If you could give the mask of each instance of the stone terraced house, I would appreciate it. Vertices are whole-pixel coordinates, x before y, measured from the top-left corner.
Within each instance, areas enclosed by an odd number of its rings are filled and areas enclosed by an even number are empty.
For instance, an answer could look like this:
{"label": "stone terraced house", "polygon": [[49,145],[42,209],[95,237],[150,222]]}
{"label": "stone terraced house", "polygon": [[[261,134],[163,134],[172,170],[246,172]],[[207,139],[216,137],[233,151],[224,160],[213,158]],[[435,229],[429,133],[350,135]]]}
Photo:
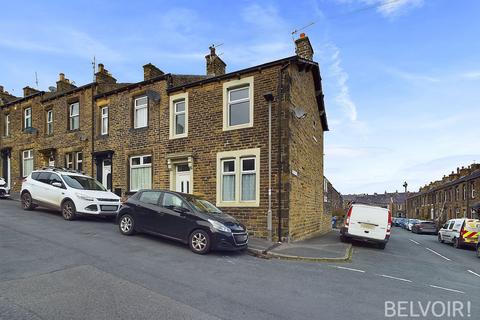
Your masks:
{"label": "stone terraced house", "polygon": [[55,90],[46,92],[24,87],[24,97],[14,97],[0,88],[0,164],[1,172],[15,193],[20,190],[22,179],[35,169],[47,166],[64,167],[82,171],[97,178],[105,187],[122,196],[147,188],[161,188],[202,195],[224,210],[242,221],[255,236],[286,240],[304,239],[330,230],[330,218],[324,211],[323,151],[324,132],[328,130],[319,66],[313,59],[313,49],[308,38],[303,34],[296,41],[296,55],[245,69],[226,73],[226,65],[212,47],[206,58],[206,75],[180,75],[164,72],[151,64],[144,65],[144,80],[136,83],[119,83],[100,63],[94,82],[78,87],[72,84],[61,74]]}

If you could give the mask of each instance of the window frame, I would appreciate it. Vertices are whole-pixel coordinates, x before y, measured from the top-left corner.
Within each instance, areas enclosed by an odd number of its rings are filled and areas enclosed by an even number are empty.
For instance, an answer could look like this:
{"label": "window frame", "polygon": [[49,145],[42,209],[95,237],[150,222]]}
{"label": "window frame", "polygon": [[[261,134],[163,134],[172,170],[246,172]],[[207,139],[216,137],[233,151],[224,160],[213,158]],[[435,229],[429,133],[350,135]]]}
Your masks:
{"label": "window frame", "polygon": [[4,115],[4,129],[3,131],[4,137],[9,137],[10,135],[10,115],[11,114],[7,113],[5,114]]}
{"label": "window frame", "polygon": [[[254,123],[254,77],[250,76],[236,80],[226,81],[228,82],[223,83],[223,131],[235,130],[240,129],[253,127]],[[247,123],[236,125],[230,126],[230,92],[244,88],[248,86],[249,90],[248,91],[249,95],[248,99],[249,103],[249,122]],[[239,100],[234,100],[237,102],[242,102]],[[247,101],[245,97],[243,101]]]}
{"label": "window frame", "polygon": [[[71,131],[80,130],[80,104],[78,101],[69,104],[69,115],[68,120],[69,118],[68,127],[69,125],[68,129]],[[78,126],[77,128],[73,128],[73,120],[74,118],[78,118]],[[77,114],[73,114],[73,106],[76,106],[74,105],[78,105],[78,112]]]}
{"label": "window frame", "polygon": [[[52,135],[53,133],[53,124],[54,118],[53,110],[51,109],[47,110],[46,111],[46,135]],[[49,119],[49,115],[51,115],[51,119]]]}
{"label": "window frame", "polygon": [[[109,106],[104,106],[100,108],[100,135],[108,135],[109,131]],[[106,127],[105,129],[104,123],[104,119],[106,119]],[[106,115],[104,114],[104,110],[106,110]]]}
{"label": "window frame", "polygon": [[[23,109],[23,126],[24,130],[27,129],[31,128],[33,127],[32,114],[32,107],[28,107]],[[27,126],[27,119],[30,121],[29,126]],[[27,111],[29,111],[29,114],[27,118],[27,115]]]}
{"label": "window frame", "polygon": [[[170,96],[170,110],[169,115],[170,113],[169,120],[169,138],[172,139],[183,138],[188,137],[188,103],[189,105],[188,96],[188,92],[177,94]],[[184,132],[180,134],[176,134],[176,116],[180,114],[185,114],[185,119]],[[177,112],[176,107],[177,103],[184,101],[185,107],[183,112]]]}
{"label": "window frame", "polygon": [[[217,153],[217,173],[216,184],[217,188],[216,195],[216,205],[219,207],[259,207],[260,203],[260,188],[261,172],[260,165],[261,161],[260,154],[260,148],[252,148],[254,149],[249,149],[221,152]],[[234,160],[235,169],[234,173],[235,177],[235,196],[233,201],[223,201],[223,184],[224,168],[223,166],[224,162]],[[255,173],[255,200],[242,200],[242,174],[250,174],[253,172]],[[253,171],[243,171],[243,160],[247,160],[250,159],[255,159],[255,170]]]}
{"label": "window frame", "polygon": [[[140,190],[142,189],[133,189],[132,186],[132,169],[135,168],[141,168],[150,167],[151,169],[151,184],[150,188],[152,187],[153,183],[153,158],[152,154],[143,154],[141,155],[131,155],[129,158],[129,191],[131,192],[135,192]],[[137,165],[133,165],[132,162],[134,158],[139,158],[141,159],[140,164]],[[151,158],[151,162],[147,164],[144,163],[144,158],[147,158],[145,157],[149,157]]]}
{"label": "window frame", "polygon": [[[149,117],[149,101],[148,96],[144,95],[134,98],[133,109],[133,128],[136,129],[146,128],[148,127]],[[143,126],[138,126],[137,111],[141,109],[146,109],[146,114],[145,125]],[[137,101],[144,98],[146,99],[146,104],[138,106]]]}
{"label": "window frame", "polygon": [[[34,169],[34,158],[33,149],[22,150],[22,175],[23,177],[27,177],[31,172],[27,174],[25,174],[25,160],[31,160],[32,162],[32,172]],[[28,157],[26,158],[25,156],[26,152]]]}

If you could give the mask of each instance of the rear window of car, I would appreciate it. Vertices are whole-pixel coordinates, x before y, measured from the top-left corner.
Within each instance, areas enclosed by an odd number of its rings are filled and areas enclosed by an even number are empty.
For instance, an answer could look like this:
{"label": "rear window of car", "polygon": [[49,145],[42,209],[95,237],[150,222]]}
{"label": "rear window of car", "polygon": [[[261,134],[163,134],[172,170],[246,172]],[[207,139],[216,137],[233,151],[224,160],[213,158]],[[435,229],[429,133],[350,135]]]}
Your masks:
{"label": "rear window of car", "polygon": [[37,180],[38,180],[38,178],[40,174],[40,172],[32,172],[32,179]]}
{"label": "rear window of car", "polygon": [[434,225],[434,223],[429,221],[426,221],[421,223],[424,225]]}
{"label": "rear window of car", "polygon": [[143,191],[140,195],[138,200],[144,203],[153,205],[157,205],[161,194],[161,192],[157,191]]}

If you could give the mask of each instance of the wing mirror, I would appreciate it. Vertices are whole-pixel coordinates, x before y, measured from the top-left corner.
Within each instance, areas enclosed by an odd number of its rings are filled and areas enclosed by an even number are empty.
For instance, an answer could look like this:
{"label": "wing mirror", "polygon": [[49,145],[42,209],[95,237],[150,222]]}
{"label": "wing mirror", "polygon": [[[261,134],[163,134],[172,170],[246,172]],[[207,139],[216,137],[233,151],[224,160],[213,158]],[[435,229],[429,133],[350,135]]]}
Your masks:
{"label": "wing mirror", "polygon": [[59,188],[62,188],[63,187],[62,183],[58,182],[54,182],[53,181],[52,186]]}

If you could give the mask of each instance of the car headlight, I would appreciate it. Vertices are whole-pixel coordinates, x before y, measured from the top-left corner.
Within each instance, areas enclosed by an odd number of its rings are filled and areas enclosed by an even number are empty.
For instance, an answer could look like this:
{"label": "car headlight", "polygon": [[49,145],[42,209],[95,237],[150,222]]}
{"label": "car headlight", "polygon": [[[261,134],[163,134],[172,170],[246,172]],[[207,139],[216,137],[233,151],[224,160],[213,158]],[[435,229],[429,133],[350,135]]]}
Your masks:
{"label": "car headlight", "polygon": [[210,219],[208,219],[209,223],[211,224],[213,228],[220,231],[227,232],[231,233],[231,229],[227,227],[223,224],[217,221]]}
{"label": "car headlight", "polygon": [[84,194],[78,193],[76,193],[76,196],[81,199],[88,201],[93,201],[96,200],[92,197]]}

